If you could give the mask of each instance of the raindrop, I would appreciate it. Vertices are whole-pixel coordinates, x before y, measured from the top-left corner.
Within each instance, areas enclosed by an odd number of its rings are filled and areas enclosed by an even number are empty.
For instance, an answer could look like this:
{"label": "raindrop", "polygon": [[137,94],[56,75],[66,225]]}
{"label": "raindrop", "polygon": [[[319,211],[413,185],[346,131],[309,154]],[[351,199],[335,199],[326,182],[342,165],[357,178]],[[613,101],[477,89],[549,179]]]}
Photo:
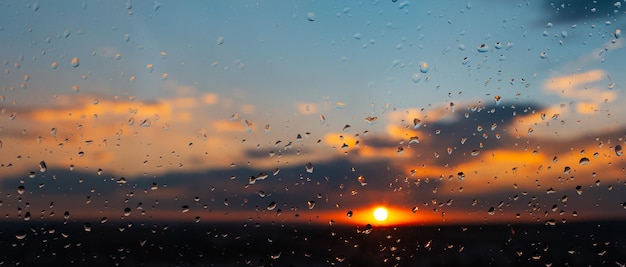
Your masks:
{"label": "raindrop", "polygon": [[419,209],[418,206],[415,206],[410,210],[414,213],[416,213],[418,210]]}
{"label": "raindrop", "polygon": [[42,172],[46,172],[47,168],[47,166],[45,162],[46,161],[40,161],[39,165],[40,171],[40,172],[44,173]]}
{"label": "raindrop", "polygon": [[123,215],[126,217],[130,216],[131,212],[131,209],[128,207],[127,206],[124,210]]}
{"label": "raindrop", "polygon": [[306,172],[311,173],[313,173],[314,169],[314,167],[311,162],[309,162],[305,164]]}
{"label": "raindrop", "polygon": [[181,212],[184,213],[188,212],[190,210],[188,205],[183,205],[181,209]]}
{"label": "raindrop", "polygon": [[427,73],[429,71],[430,67],[428,63],[426,62],[421,62],[420,65],[420,72],[423,73]]}
{"label": "raindrop", "polygon": [[621,29],[616,29],[614,33],[615,38],[620,38],[621,36]]}
{"label": "raindrop", "polygon": [[307,20],[312,22],[316,20],[316,17],[315,13],[311,12],[308,12],[306,16],[307,16]]}
{"label": "raindrop", "polygon": [[421,124],[422,126],[422,121],[420,119],[416,118],[414,118],[413,121],[413,129],[417,129],[420,128]]}
{"label": "raindrop", "polygon": [[494,215],[495,213],[495,208],[494,207],[490,207],[488,211],[489,216],[490,215]]}
{"label": "raindrop", "polygon": [[590,161],[589,158],[585,157],[584,157],[579,160],[579,164],[580,166],[587,165],[591,162]]}
{"label": "raindrop", "polygon": [[418,83],[420,80],[421,79],[420,74],[416,73],[414,73],[411,77],[411,78],[414,83]]}
{"label": "raindrop", "polygon": [[277,205],[277,203],[273,201],[274,202],[272,202],[267,206],[267,210],[271,211],[275,209]]}
{"label": "raindrop", "polygon": [[77,57],[73,57],[75,58],[72,58],[71,63],[72,67],[78,67],[80,64],[79,59]]}
{"label": "raindrop", "polygon": [[576,186],[576,190],[578,194],[578,195],[582,195],[583,190],[581,185],[577,185],[579,186]]}
{"label": "raindrop", "polygon": [[56,61],[54,62],[52,62],[50,66],[51,66],[52,69],[57,69],[59,65]]}
{"label": "raindrop", "polygon": [[496,42],[495,45],[496,50],[497,49],[501,49],[503,45],[502,44],[501,42]]}
{"label": "raindrop", "polygon": [[27,235],[25,232],[21,231],[19,232],[15,235],[16,239],[21,240],[25,239]]}
{"label": "raindrop", "polygon": [[307,201],[307,204],[309,209],[313,209],[315,206],[315,201],[311,200]]}
{"label": "raindrop", "polygon": [[85,223],[83,226],[85,232],[91,232],[92,228],[91,229],[91,224],[89,223]]}
{"label": "raindrop", "polygon": [[346,215],[347,215],[348,218],[352,218],[353,214],[354,213],[350,210],[351,211],[348,211]]}
{"label": "raindrop", "polygon": [[465,179],[465,175],[464,172],[458,172],[457,174],[457,178],[460,180],[464,180]]}
{"label": "raindrop", "polygon": [[151,121],[148,119],[144,119],[143,122],[142,120],[138,126],[141,127],[150,127],[151,125]]}
{"label": "raindrop", "polygon": [[485,53],[483,52],[488,52],[489,50],[489,48],[487,44],[480,44],[477,48],[478,52]]}
{"label": "raindrop", "polygon": [[224,42],[224,38],[225,37],[222,36],[218,37],[217,41],[217,45],[222,45]]}
{"label": "raindrop", "polygon": [[563,170],[564,174],[568,175],[569,173],[570,175],[571,169],[569,166],[567,166],[563,168],[565,169]]}
{"label": "raindrop", "polygon": [[615,154],[618,156],[622,156],[623,152],[622,147],[621,145],[616,145],[614,149],[615,150]]}
{"label": "raindrop", "polygon": [[362,186],[366,186],[367,184],[367,183],[364,177],[363,176],[359,176],[357,179],[360,183]]}
{"label": "raindrop", "polygon": [[463,57],[462,61],[460,62],[464,65],[467,65],[469,62],[469,57]]}
{"label": "raindrop", "polygon": [[370,234],[373,230],[373,226],[371,224],[367,224],[365,227],[364,231],[363,229],[363,234]]}
{"label": "raindrop", "polygon": [[547,53],[545,51],[541,51],[543,52],[540,52],[540,58],[545,59],[548,57]]}
{"label": "raindrop", "polygon": [[498,105],[500,104],[501,98],[499,95],[496,95],[494,98],[495,104]]}
{"label": "raindrop", "polygon": [[65,29],[63,33],[62,34],[63,38],[67,39],[71,34],[71,31],[69,29]]}
{"label": "raindrop", "polygon": [[345,132],[346,132],[350,130],[351,126],[346,124],[343,128],[342,131]]}

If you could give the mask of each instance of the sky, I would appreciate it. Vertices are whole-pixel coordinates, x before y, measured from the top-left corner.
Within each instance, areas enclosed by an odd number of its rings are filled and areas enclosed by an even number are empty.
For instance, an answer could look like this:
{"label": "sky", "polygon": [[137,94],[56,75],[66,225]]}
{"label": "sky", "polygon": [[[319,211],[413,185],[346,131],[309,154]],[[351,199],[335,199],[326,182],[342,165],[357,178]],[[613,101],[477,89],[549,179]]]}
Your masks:
{"label": "sky", "polygon": [[[0,1],[0,55],[4,69],[0,83],[0,210],[7,220],[62,220],[66,211],[72,220],[118,221],[123,220],[230,221],[251,223],[273,221],[380,225],[525,222],[564,223],[571,220],[626,219],[624,163],[621,151],[626,131],[624,99],[623,46],[624,10],[620,2],[590,4],[580,1],[566,1],[561,5],[515,1],[389,1],[237,1],[219,2],[189,1],[184,4],[168,1],[68,1],[61,3],[22,1]],[[376,221],[371,213],[378,205],[390,209],[387,221]]]}

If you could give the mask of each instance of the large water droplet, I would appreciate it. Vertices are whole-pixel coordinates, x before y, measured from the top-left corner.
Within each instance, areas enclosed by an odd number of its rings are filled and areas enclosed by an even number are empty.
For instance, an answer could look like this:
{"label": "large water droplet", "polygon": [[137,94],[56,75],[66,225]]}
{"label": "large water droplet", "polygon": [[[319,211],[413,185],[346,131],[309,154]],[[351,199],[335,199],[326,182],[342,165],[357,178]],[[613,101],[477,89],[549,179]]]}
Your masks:
{"label": "large water droplet", "polygon": [[622,147],[621,145],[616,145],[614,149],[617,156],[622,156],[623,152]]}

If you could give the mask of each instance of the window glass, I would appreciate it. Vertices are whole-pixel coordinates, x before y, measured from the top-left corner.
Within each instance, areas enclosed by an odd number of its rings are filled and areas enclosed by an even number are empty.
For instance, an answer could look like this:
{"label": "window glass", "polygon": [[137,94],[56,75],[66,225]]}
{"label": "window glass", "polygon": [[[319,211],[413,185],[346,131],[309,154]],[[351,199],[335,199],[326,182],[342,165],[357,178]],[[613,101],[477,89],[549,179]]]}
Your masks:
{"label": "window glass", "polygon": [[82,1],[0,1],[0,177],[0,266],[46,266],[62,264],[120,266],[392,266],[488,265],[545,266],[626,264],[626,179],[623,149],[626,130],[624,58],[624,1],[407,1],[397,0],[334,1]]}

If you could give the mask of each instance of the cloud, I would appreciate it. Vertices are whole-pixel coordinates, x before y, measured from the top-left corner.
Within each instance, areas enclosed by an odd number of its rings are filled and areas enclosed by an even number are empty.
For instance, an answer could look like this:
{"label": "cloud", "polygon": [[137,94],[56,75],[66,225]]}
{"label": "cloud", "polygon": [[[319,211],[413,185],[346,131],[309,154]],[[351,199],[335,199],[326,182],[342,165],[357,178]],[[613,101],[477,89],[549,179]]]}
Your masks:
{"label": "cloud", "polygon": [[602,70],[597,69],[585,72],[555,77],[548,79],[544,84],[544,88],[549,92],[559,94],[561,97],[580,100],[592,101],[598,104],[605,102],[610,102],[616,99],[617,94],[615,91],[611,91],[600,89],[601,84],[599,82],[607,78],[606,72]]}

